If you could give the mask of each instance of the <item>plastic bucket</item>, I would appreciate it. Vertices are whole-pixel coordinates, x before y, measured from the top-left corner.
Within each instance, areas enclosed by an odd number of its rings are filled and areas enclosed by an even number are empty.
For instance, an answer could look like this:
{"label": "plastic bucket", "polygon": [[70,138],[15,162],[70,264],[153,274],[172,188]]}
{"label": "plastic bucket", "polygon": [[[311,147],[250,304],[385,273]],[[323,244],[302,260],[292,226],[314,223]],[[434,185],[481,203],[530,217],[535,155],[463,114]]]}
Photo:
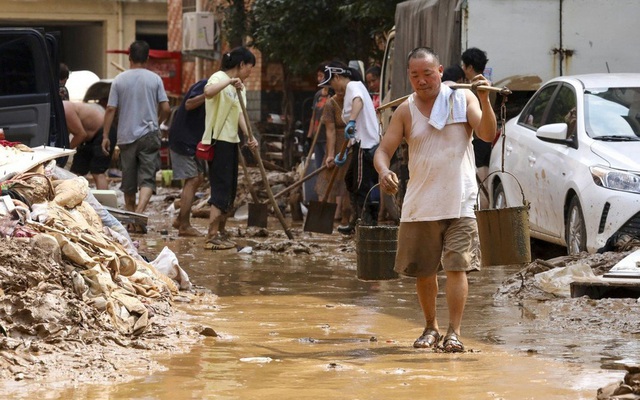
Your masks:
{"label": "plastic bucket", "polygon": [[397,242],[398,227],[389,225],[375,226],[367,226],[357,225],[356,230],[357,275],[358,279],[366,281],[391,280],[400,277],[394,270]]}
{"label": "plastic bucket", "polygon": [[[522,188],[518,181],[522,195],[523,201],[523,206],[481,210],[477,200],[475,212],[477,222],[483,266],[509,265],[531,263],[529,219],[529,212],[530,204],[525,200]],[[517,180],[511,173],[501,171],[512,176]]]}

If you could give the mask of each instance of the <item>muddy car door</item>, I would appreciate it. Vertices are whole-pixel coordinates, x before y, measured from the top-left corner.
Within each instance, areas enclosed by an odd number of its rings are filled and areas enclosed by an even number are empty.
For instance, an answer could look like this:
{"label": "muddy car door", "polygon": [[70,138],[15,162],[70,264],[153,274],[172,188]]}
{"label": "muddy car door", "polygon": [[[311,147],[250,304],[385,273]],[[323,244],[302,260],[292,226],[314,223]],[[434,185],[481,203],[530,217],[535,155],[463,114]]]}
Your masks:
{"label": "muddy car door", "polygon": [[3,128],[7,140],[21,142],[31,147],[46,145],[68,148],[69,140],[62,102],[59,96],[59,82],[58,75],[57,46],[55,37],[32,28],[0,28],[0,128]]}

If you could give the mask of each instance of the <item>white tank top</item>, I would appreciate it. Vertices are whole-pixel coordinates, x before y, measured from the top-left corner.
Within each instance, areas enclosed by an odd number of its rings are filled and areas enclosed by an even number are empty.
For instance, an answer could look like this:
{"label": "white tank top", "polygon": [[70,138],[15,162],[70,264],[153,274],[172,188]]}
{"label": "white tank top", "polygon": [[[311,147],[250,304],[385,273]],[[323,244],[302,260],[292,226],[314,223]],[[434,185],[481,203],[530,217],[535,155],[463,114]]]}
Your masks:
{"label": "white tank top", "polygon": [[[401,222],[429,221],[465,217],[475,218],[474,209],[478,189],[475,174],[475,163],[472,142],[472,136],[468,134],[463,123],[447,123],[441,131],[428,124],[429,119],[420,112],[415,104],[413,95],[408,99],[412,121],[410,134],[406,139],[409,151],[409,181],[403,204]],[[451,104],[458,99],[457,95],[452,95]]]}

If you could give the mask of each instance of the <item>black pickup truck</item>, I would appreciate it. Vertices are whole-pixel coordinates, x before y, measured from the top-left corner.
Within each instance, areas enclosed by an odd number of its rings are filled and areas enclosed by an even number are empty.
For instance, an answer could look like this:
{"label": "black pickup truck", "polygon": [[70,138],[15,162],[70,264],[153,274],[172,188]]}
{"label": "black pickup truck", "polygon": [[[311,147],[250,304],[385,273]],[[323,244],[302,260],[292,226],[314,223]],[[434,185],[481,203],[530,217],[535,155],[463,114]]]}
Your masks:
{"label": "black pickup truck", "polygon": [[65,148],[69,148],[69,136],[64,115],[63,105],[59,93],[59,78],[58,41],[55,35],[33,28],[0,28],[0,126],[4,131],[6,140],[20,142],[32,147],[44,145]]}

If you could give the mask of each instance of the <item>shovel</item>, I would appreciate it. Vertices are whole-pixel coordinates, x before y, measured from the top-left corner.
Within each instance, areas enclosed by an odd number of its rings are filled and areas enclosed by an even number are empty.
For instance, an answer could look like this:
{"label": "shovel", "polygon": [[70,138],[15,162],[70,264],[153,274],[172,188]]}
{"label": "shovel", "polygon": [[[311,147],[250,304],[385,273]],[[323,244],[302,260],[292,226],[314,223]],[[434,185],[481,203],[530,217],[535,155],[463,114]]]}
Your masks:
{"label": "shovel", "polygon": [[[249,211],[247,225],[257,227],[267,228],[267,221],[268,205],[260,203],[256,192],[250,177],[246,162],[239,147],[239,159],[243,169],[245,181],[249,190],[253,203],[249,203],[248,206]],[[260,211],[263,209],[264,207],[264,211]]]}
{"label": "shovel", "polygon": [[[260,203],[254,199],[254,203],[248,203],[248,226],[262,227],[267,228],[268,210],[268,202]],[[289,192],[302,184],[306,181],[317,175],[326,169],[326,165],[323,165],[322,167],[305,176],[279,192],[273,195],[274,200],[275,199]]]}
{"label": "shovel", "polygon": [[[266,191],[277,218],[281,224],[285,233],[290,241],[295,238],[294,237],[287,225],[283,215],[276,202],[273,196],[262,160],[259,149],[253,149],[253,153],[257,161]],[[247,132],[250,139],[253,138],[250,119],[244,103],[244,100],[240,89],[236,89],[239,101],[247,127]]]}
{"label": "shovel", "polygon": [[[306,218],[302,229],[307,232],[314,232],[328,234],[332,234],[334,217],[337,207],[337,203],[328,203],[327,201],[331,193],[338,171],[340,167],[336,165],[331,176],[328,186],[322,201],[310,201]],[[345,139],[339,157],[341,160],[345,155],[346,150],[349,141]]]}

